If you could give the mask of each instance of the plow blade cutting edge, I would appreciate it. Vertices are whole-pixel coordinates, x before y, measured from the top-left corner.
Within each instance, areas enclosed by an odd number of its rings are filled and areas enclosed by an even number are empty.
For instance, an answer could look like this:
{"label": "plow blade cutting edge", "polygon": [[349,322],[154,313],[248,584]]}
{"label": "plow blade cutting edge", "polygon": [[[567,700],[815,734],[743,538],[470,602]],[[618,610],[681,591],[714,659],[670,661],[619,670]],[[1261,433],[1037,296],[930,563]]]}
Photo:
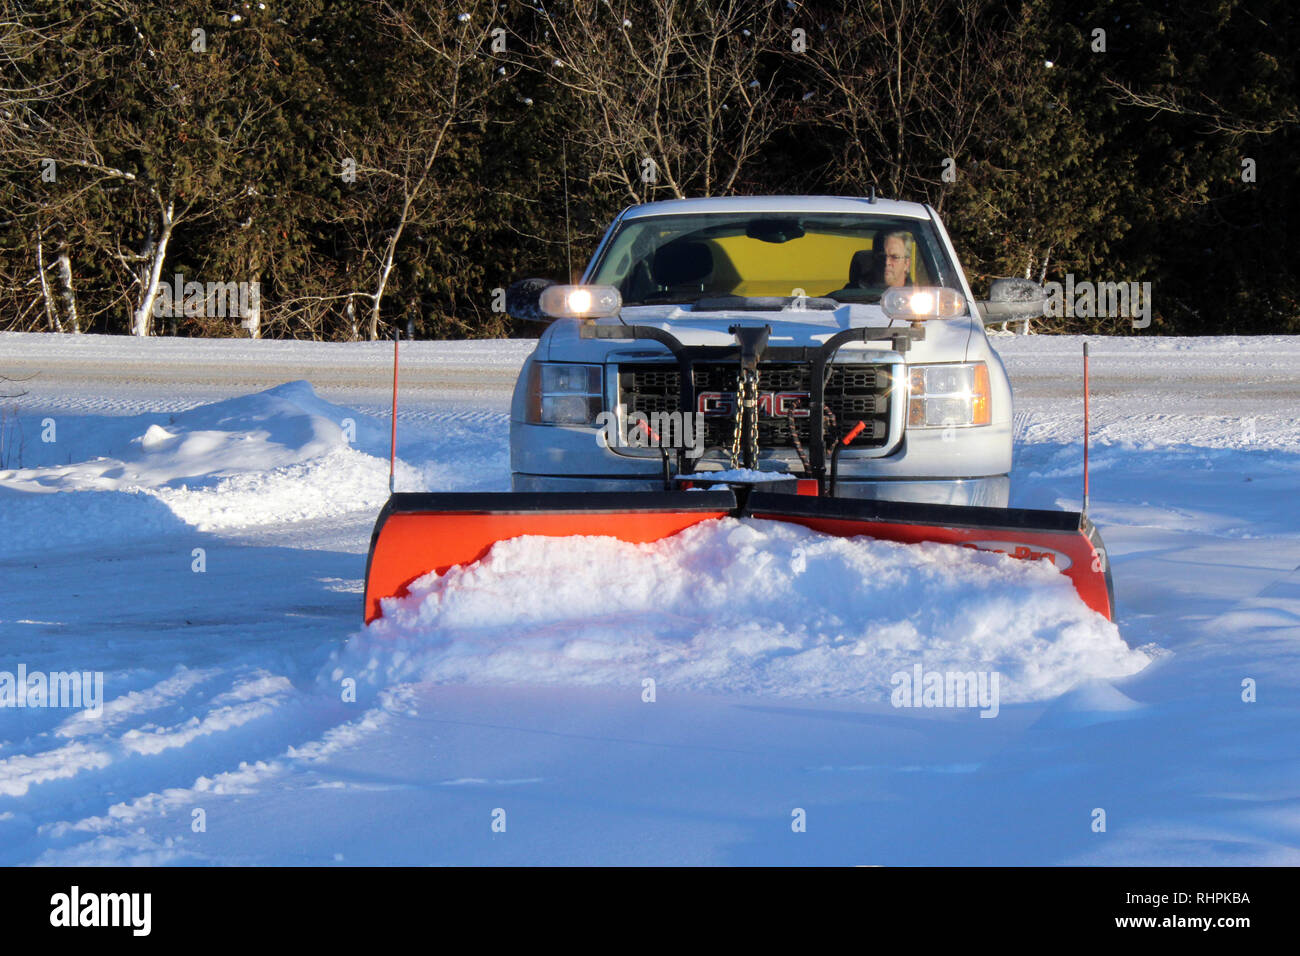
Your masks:
{"label": "plow blade cutting edge", "polygon": [[635,544],[664,539],[702,522],[727,516],[784,521],[840,537],[864,536],[902,543],[938,542],[997,552],[1028,560],[1047,559],[1071,581],[1085,605],[1113,621],[1114,603],[1109,564],[1100,535],[1085,515],[1074,512],[921,504],[862,499],[817,497],[743,489],[731,490],[590,493],[394,493],[379,515],[372,535],[366,573],[365,623],[382,616],[381,599],[405,595],[411,583],[430,572],[442,572],[482,559],[496,542],[522,536],[606,536]]}

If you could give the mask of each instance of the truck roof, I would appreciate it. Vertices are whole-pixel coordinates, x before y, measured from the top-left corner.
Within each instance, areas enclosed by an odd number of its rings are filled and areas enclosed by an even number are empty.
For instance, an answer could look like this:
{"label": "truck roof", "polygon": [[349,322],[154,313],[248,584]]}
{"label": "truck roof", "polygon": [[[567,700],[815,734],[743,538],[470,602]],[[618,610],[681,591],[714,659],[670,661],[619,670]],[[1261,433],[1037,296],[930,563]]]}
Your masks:
{"label": "truck roof", "polygon": [[658,201],[630,207],[624,214],[623,219],[659,215],[723,213],[730,212],[815,213],[857,213],[923,219],[930,219],[926,206],[919,203],[885,199],[869,200],[863,197],[808,196],[736,196]]}

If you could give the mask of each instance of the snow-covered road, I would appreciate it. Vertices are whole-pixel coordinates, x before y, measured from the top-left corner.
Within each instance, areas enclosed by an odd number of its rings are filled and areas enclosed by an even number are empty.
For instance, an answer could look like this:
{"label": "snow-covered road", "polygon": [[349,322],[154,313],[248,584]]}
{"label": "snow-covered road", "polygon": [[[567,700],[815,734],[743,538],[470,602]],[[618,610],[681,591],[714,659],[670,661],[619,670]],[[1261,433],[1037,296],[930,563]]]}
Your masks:
{"label": "snow-covered road", "polygon": [[[1118,629],[1083,610],[1057,576],[1023,563],[866,542],[821,542],[761,522],[730,522],[648,548],[575,541],[506,548],[475,572],[447,574],[367,633],[359,624],[364,555],[375,513],[387,494],[387,396],[392,346],[0,335],[0,374],[14,379],[0,443],[0,700],[6,673],[103,672],[103,709],[0,708],[0,863],[995,863],[1300,863],[1300,466],[1300,338],[1093,339],[1093,513],[1113,557]],[[404,345],[400,487],[446,490],[505,489],[508,391],[530,342]],[[1017,392],[1013,505],[1077,509],[1080,489],[1079,338],[997,338]],[[996,720],[972,708],[892,707],[890,674],[995,668],[1004,679]]]}

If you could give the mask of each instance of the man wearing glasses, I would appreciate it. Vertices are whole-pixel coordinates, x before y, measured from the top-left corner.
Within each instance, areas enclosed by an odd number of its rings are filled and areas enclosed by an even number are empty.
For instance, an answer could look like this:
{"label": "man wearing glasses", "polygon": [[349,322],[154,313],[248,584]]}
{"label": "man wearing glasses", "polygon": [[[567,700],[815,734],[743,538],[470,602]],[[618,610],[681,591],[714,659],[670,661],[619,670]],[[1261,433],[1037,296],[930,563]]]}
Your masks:
{"label": "man wearing glasses", "polygon": [[887,288],[914,284],[910,275],[914,242],[913,234],[903,229],[877,235],[870,250],[862,250],[854,254],[850,266],[848,283],[842,292],[854,292],[858,290],[882,291]]}
{"label": "man wearing glasses", "polygon": [[886,288],[903,286],[911,284],[909,275],[912,261],[913,236],[907,231],[897,231],[885,235],[883,242],[883,279]]}

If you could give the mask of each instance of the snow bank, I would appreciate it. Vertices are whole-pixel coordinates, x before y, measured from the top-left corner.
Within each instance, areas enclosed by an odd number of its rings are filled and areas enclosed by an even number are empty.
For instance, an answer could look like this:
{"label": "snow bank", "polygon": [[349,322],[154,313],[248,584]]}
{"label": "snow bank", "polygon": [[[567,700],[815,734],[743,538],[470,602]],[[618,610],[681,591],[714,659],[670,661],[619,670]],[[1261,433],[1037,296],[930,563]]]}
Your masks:
{"label": "snow bank", "polygon": [[[318,398],[309,383],[302,381],[168,415],[157,413],[116,418],[103,416],[63,417],[55,422],[54,441],[27,443],[23,457],[35,466],[0,471],[0,494],[5,505],[0,518],[0,550],[17,553],[103,540],[133,539],[191,527],[211,531],[366,510],[377,511],[387,497],[387,425]],[[408,487],[420,486],[420,472],[402,464],[401,475]]]}
{"label": "snow bank", "polygon": [[325,670],[330,683],[351,675],[379,685],[403,681],[640,685],[652,677],[660,694],[682,689],[706,692],[889,700],[892,676],[921,664],[926,671],[998,671],[1003,702],[1053,698],[1086,679],[1122,677],[1142,669],[1151,659],[1126,645],[1114,625],[1085,607],[1066,578],[1047,566],[940,544],[909,546],[868,539],[838,539],[779,522],[721,519],[653,544],[633,545],[610,538],[521,538],[499,543],[482,562],[418,580],[408,597],[386,601],[383,618],[353,638]]}

